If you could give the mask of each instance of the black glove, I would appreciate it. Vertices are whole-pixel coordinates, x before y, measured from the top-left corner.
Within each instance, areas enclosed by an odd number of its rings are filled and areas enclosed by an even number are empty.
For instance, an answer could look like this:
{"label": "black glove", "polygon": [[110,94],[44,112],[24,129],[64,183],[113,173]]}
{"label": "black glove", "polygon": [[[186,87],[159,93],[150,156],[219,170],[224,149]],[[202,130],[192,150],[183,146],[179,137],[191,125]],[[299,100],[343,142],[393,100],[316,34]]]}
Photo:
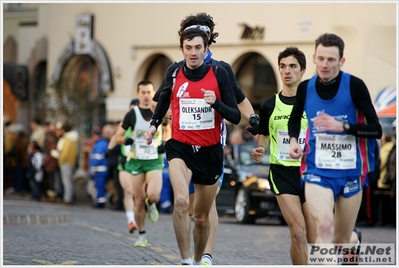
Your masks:
{"label": "black glove", "polygon": [[246,130],[249,132],[254,136],[258,134],[259,126],[259,115],[255,114],[251,114],[248,120],[248,121],[251,126],[252,127],[248,127]]}
{"label": "black glove", "polygon": [[105,158],[109,158],[111,156],[112,152],[112,150],[110,149],[108,149],[105,154],[105,156],[104,154]]}
{"label": "black glove", "polygon": [[124,145],[132,145],[134,141],[132,138],[130,138],[126,137],[124,140]]}
{"label": "black glove", "polygon": [[165,153],[165,143],[166,142],[162,141],[161,145],[158,146],[158,154],[162,154]]}

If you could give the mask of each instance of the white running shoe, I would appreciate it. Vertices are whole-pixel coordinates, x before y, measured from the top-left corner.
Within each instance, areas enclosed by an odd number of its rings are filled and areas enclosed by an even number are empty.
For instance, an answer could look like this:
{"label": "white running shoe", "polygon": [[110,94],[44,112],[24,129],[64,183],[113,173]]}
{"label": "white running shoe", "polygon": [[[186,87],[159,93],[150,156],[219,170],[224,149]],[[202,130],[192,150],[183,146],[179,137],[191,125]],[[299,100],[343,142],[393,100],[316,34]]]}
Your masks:
{"label": "white running shoe", "polygon": [[159,217],[159,213],[158,211],[155,203],[153,203],[150,205],[149,206],[148,199],[147,197],[145,200],[145,202],[147,209],[147,217],[149,221],[149,222],[153,223],[157,222]]}
{"label": "white running shoe", "polygon": [[148,240],[144,237],[146,236],[141,236],[139,235],[134,245],[134,247],[146,247],[147,241]]}

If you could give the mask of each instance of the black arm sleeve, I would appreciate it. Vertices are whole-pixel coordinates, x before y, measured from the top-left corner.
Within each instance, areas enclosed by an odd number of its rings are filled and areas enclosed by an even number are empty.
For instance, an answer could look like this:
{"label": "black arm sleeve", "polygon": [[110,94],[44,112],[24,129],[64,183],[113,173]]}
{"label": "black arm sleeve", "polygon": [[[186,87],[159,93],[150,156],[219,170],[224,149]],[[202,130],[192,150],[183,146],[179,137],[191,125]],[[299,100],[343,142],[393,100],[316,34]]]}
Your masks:
{"label": "black arm sleeve", "polygon": [[237,104],[235,97],[232,90],[232,85],[227,72],[224,68],[218,66],[215,73],[217,79],[221,97],[221,100],[217,99],[211,107],[221,114],[221,116],[230,122],[237,125],[241,119],[241,115],[239,110]]}
{"label": "black arm sleeve", "polygon": [[158,102],[160,95],[162,91],[165,86],[166,82],[166,76],[171,70],[175,70],[178,66],[182,65],[185,63],[182,61],[178,62],[180,63],[176,63],[176,62],[170,65],[165,72],[163,77],[162,82],[152,99],[153,101]]}
{"label": "black arm sleeve", "polygon": [[269,136],[270,135],[269,130],[269,125],[270,117],[272,113],[274,108],[276,95],[273,96],[263,101],[260,108],[259,118],[260,116],[259,125],[259,129],[258,134],[261,134],[265,136]]}
{"label": "black arm sleeve", "polygon": [[235,75],[230,65],[230,64],[227,63],[223,61],[219,61],[220,65],[221,66],[226,70],[229,76],[229,78],[232,84],[232,87],[237,104],[241,103],[246,97],[243,92],[238,83]]}
{"label": "black arm sleeve", "polygon": [[290,138],[294,137],[298,139],[300,132],[300,125],[302,117],[304,110],[304,106],[306,99],[306,92],[309,79],[300,83],[297,90],[296,100],[291,113],[288,123],[288,133]]}
{"label": "black arm sleeve", "polygon": [[358,111],[361,111],[365,117],[367,122],[366,124],[351,124],[348,133],[360,137],[373,138],[380,139],[382,135],[382,128],[379,122],[379,120],[374,107],[372,103],[370,95],[366,85],[362,80],[354,76],[351,76],[350,84],[351,92],[351,96],[352,100]]}
{"label": "black arm sleeve", "polygon": [[[166,113],[169,108],[170,104],[170,99],[172,92],[173,83],[173,79],[172,75],[176,68],[173,68],[170,66],[165,73],[163,81],[163,85],[164,85],[160,92],[158,100],[153,99],[153,100],[158,102],[153,115],[150,125],[154,125],[157,129],[160,124],[161,124]],[[160,90],[159,88],[158,91]]]}
{"label": "black arm sleeve", "polygon": [[125,116],[122,123],[122,128],[126,130],[130,127],[133,129],[134,129],[136,121],[136,117],[135,114],[134,109],[131,109]]}

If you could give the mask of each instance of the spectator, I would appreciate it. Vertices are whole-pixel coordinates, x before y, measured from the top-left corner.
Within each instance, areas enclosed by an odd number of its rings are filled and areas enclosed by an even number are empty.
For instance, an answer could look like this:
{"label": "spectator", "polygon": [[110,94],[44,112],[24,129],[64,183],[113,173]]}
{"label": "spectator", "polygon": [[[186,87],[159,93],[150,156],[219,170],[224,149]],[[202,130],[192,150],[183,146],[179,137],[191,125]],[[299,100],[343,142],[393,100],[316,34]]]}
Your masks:
{"label": "spectator", "polygon": [[396,138],[395,140],[396,134],[396,118],[392,124],[393,128],[393,142],[394,144],[388,156],[387,171],[389,180],[390,188],[390,204],[392,216],[392,220],[393,226],[396,226]]}
{"label": "spectator", "polygon": [[85,142],[84,146],[83,147],[83,152],[84,158],[83,169],[87,171],[89,167],[89,162],[90,154],[95,143],[99,138],[101,134],[101,129],[99,126],[95,125],[93,125],[91,129],[91,131],[90,135]]}
{"label": "spectator", "polygon": [[31,127],[32,132],[29,138],[29,141],[36,141],[38,145],[40,148],[44,148],[45,136],[45,130],[43,126],[41,125],[41,121],[39,118],[35,118],[30,124],[30,129]]}
{"label": "spectator", "polygon": [[16,134],[13,130],[15,124],[10,120],[6,118],[4,121],[4,125],[3,140],[4,140],[3,147],[3,179],[4,177],[3,186],[6,194],[14,192],[13,183],[13,179],[15,178],[16,170]]}
{"label": "spectator", "polygon": [[235,129],[232,131],[230,133],[228,137],[229,141],[229,144],[232,145],[239,144],[245,142],[245,141],[242,134],[243,132],[243,131],[240,127],[239,129]]}
{"label": "spectator", "polygon": [[56,158],[58,158],[58,163],[60,168],[62,181],[63,185],[63,203],[67,205],[73,204],[74,193],[73,176],[74,171],[77,163],[78,157],[78,142],[79,136],[77,131],[73,130],[71,125],[67,124],[62,125],[58,123],[58,130],[59,128],[61,138],[57,141],[57,149],[51,151],[51,155]]}
{"label": "spectator", "polygon": [[42,152],[42,150],[36,141],[32,141],[30,144],[30,150],[31,152],[29,156],[29,168],[28,170],[30,186],[31,187],[32,199],[39,202],[41,201],[42,190],[43,180],[44,170],[43,172],[44,155]]}
{"label": "spectator", "polygon": [[362,203],[359,212],[356,225],[359,226],[375,226],[378,220],[379,210],[378,201],[378,197],[376,194],[377,188],[377,182],[379,178],[380,172],[380,164],[379,153],[380,149],[377,140],[374,140],[374,159],[375,157],[374,166],[374,170],[367,174],[368,186],[367,188],[363,188],[362,199]]}
{"label": "spectator", "polygon": [[[115,146],[111,146],[114,144],[109,142],[108,147],[112,147],[112,149],[108,149],[106,156],[108,159],[108,165],[109,175],[108,179],[112,186],[112,195],[110,201],[113,206],[112,210],[124,211],[124,196],[123,189],[120,183],[119,178],[119,174],[118,165],[119,159],[122,155],[121,150],[121,145],[117,144]],[[114,130],[115,130],[120,126],[118,121],[114,123]]]}
{"label": "spectator", "polygon": [[29,154],[28,156],[29,141],[26,132],[23,130],[17,130],[16,147],[16,172],[15,176],[14,185],[15,192],[26,193],[30,192],[30,187],[27,179],[26,179],[29,163]]}
{"label": "spectator", "polygon": [[390,184],[389,177],[386,177],[388,164],[388,160],[389,154],[395,144],[392,138],[391,130],[383,128],[383,134],[381,139],[380,160],[380,175],[377,183],[379,196],[379,212],[380,212],[378,225],[389,225],[393,222],[390,203]]}
{"label": "spectator", "polygon": [[108,176],[108,160],[105,156],[110,138],[112,137],[114,130],[112,125],[106,124],[108,125],[103,126],[100,133],[96,133],[100,138],[95,142],[89,158],[89,173],[91,178],[94,179],[95,184],[96,192],[95,202],[93,202],[93,206],[99,208],[104,208],[106,204],[106,184]]}
{"label": "spectator", "polygon": [[48,197],[48,202],[55,202],[56,197],[58,192],[60,195],[62,192],[62,185],[59,168],[58,164],[58,160],[51,155],[51,150],[55,150],[57,148],[57,144],[58,138],[55,131],[50,128],[46,133],[46,137],[43,150],[45,157],[43,166],[44,170],[44,178],[47,185],[47,189],[46,193]]}

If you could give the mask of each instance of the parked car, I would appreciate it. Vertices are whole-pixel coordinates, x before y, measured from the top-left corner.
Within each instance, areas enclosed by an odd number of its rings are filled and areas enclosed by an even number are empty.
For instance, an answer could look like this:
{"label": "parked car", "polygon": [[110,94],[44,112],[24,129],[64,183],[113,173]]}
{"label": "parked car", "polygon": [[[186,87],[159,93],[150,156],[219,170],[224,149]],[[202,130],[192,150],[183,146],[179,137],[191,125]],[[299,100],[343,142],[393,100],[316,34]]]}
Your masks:
{"label": "parked car", "polygon": [[269,170],[270,164],[269,157],[270,153],[268,149],[260,164],[254,162],[251,155],[252,149],[256,147],[256,143],[252,141],[234,145],[232,148],[226,148],[225,152],[226,156],[224,170],[224,179],[219,193],[216,199],[216,204],[218,212],[227,214],[234,215],[237,222],[244,223],[255,223],[256,219],[268,216],[275,216],[279,218],[284,225],[285,222],[279,207],[275,195],[270,191],[269,176]]}

